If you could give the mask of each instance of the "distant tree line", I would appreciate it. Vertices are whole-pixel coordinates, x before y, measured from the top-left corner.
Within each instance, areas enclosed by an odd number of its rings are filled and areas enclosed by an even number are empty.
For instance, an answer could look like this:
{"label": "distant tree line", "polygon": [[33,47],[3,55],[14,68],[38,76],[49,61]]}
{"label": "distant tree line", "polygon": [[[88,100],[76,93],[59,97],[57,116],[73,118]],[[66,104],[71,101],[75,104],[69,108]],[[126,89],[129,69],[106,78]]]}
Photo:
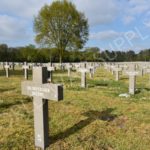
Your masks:
{"label": "distant tree line", "polygon": [[[114,62],[133,61],[150,61],[150,49],[142,50],[138,53],[136,53],[132,50],[128,51],[111,51],[107,50],[103,51],[100,51],[100,49],[96,47],[88,47],[90,48],[86,48],[83,50],[65,50],[64,53],[63,58],[63,62],[72,62],[91,61],[98,61],[102,62],[103,61]],[[8,47],[7,44],[0,44],[0,61],[2,62],[7,61],[11,62],[13,61],[18,62],[22,62],[26,61],[31,62],[51,62],[49,61],[55,62],[59,62],[59,50],[56,48],[50,48],[52,49],[44,48],[37,48],[33,45],[29,45],[24,47]]]}

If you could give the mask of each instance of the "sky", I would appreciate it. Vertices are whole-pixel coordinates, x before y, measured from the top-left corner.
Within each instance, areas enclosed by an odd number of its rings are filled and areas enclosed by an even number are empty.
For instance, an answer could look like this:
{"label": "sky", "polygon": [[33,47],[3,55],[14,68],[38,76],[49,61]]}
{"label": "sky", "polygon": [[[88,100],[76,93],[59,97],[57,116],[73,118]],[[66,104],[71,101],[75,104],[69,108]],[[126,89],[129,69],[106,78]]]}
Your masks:
{"label": "sky", "polygon": [[[89,39],[85,46],[86,47],[98,47],[102,50],[107,50],[105,49],[114,50],[123,50],[121,51],[133,50],[138,51],[142,49],[150,48],[150,0],[69,0],[74,3],[79,11],[84,13],[88,20],[89,26]],[[5,43],[10,47],[25,46],[31,44],[36,44],[34,40],[35,36],[33,29],[33,19],[38,13],[41,8],[46,4],[51,4],[54,0],[12,0],[14,1],[6,0],[0,0],[0,44]]]}

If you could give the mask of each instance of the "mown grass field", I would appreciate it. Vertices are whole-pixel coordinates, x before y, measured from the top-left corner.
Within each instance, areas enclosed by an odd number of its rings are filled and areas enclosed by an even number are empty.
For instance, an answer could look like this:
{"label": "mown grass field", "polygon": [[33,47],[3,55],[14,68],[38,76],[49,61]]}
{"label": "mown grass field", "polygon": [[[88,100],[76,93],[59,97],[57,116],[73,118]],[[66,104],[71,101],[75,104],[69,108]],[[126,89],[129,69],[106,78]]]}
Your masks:
{"label": "mown grass field", "polygon": [[[137,94],[128,98],[123,97],[119,97],[119,94],[128,92],[128,80],[127,76],[122,76],[119,82],[114,81],[115,77],[109,72],[102,68],[97,70],[93,80],[88,77],[87,80],[88,88],[84,89],[80,88],[80,73],[73,72],[71,78],[67,77],[67,72],[60,72],[58,71],[54,73],[54,82],[64,84],[64,100],[59,102],[49,101],[49,125],[50,129],[49,133],[50,139],[50,145],[48,149],[55,150],[150,150],[150,84],[148,75],[140,76],[137,79]],[[33,114],[32,97],[21,96],[21,91],[20,84],[23,79],[23,70],[10,71],[12,75],[8,79],[4,77],[4,71],[0,70],[0,150],[31,150],[35,149],[34,144]],[[30,73],[30,81],[31,79],[31,71]]]}

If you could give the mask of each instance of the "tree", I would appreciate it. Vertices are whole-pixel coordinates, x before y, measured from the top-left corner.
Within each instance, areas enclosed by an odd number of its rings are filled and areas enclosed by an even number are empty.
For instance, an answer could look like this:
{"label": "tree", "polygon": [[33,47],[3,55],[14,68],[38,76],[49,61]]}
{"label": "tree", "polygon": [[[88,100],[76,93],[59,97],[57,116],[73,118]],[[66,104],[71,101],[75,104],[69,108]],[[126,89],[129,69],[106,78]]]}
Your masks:
{"label": "tree", "polygon": [[59,60],[61,64],[64,51],[67,49],[71,50],[72,49],[78,49],[83,48],[84,45],[88,39],[88,22],[83,13],[77,11],[75,5],[70,2],[66,0],[62,0],[64,1],[56,1],[54,2],[50,5],[46,5],[40,10],[38,15],[35,17],[34,22],[34,29],[36,33],[37,34],[35,39],[37,43],[44,45],[47,47],[53,48],[57,48],[59,53]]}
{"label": "tree", "polygon": [[100,55],[100,49],[97,47],[89,47],[85,49],[85,55],[88,55],[86,56],[87,60],[88,61],[94,61],[98,60],[98,59]]}
{"label": "tree", "polygon": [[0,61],[8,61],[8,48],[7,44],[0,44]]}

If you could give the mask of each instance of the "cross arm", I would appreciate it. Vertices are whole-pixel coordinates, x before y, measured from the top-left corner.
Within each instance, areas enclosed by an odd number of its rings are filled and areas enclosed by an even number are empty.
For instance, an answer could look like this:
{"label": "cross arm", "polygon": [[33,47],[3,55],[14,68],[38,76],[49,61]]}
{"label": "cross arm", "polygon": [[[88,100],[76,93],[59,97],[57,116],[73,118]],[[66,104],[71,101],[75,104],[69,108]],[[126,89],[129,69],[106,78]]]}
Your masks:
{"label": "cross arm", "polygon": [[34,97],[39,97],[43,99],[53,100],[55,101],[59,101],[63,99],[63,85],[59,84],[48,83],[44,84],[39,84],[29,81],[23,81],[21,85],[22,93],[24,95],[26,95]]}

